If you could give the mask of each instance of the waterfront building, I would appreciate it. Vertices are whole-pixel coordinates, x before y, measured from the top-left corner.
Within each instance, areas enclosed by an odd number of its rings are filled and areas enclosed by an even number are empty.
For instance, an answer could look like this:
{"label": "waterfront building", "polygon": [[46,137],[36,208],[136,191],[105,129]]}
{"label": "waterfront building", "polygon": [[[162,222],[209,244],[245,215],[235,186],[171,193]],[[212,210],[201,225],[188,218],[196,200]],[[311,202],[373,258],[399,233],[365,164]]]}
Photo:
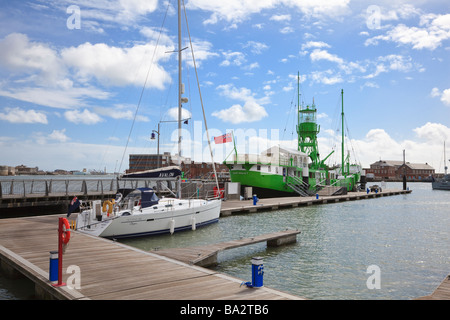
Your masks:
{"label": "waterfront building", "polygon": [[372,179],[376,181],[387,180],[395,181],[402,180],[406,170],[406,176],[408,181],[420,181],[427,180],[430,176],[435,174],[435,169],[427,163],[414,163],[406,162],[404,165],[403,161],[387,160],[379,160],[379,161],[372,163],[369,168],[365,169],[367,178]]}
{"label": "waterfront building", "polygon": [[3,166],[0,166],[0,176],[14,176],[16,171],[15,167],[5,165],[1,165]]}

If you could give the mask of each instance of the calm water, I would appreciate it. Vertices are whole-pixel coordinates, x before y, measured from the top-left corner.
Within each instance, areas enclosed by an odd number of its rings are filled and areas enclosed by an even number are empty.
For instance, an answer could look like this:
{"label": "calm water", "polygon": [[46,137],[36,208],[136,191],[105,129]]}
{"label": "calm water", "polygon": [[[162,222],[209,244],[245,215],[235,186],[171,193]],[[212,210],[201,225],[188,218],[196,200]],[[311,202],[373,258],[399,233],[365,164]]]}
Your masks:
{"label": "calm water", "polygon": [[[219,254],[219,264],[215,269],[220,272],[234,276],[246,281],[251,281],[251,257],[256,256],[264,257],[264,285],[311,299],[410,299],[430,294],[450,271],[450,192],[431,190],[431,185],[426,183],[410,183],[411,194],[364,200],[231,216],[220,219],[219,223],[200,229],[169,235],[121,241],[126,244],[146,250],[162,248],[191,246],[219,242],[284,230],[288,228],[298,229],[302,232],[297,237],[298,243],[278,248],[267,248],[265,243],[229,250]],[[0,299],[25,299],[31,295],[15,290],[22,285],[8,284],[0,275]],[[366,270],[371,264],[380,267],[381,289],[368,289],[366,283],[370,275]],[[401,188],[401,183],[388,183],[387,188]]]}

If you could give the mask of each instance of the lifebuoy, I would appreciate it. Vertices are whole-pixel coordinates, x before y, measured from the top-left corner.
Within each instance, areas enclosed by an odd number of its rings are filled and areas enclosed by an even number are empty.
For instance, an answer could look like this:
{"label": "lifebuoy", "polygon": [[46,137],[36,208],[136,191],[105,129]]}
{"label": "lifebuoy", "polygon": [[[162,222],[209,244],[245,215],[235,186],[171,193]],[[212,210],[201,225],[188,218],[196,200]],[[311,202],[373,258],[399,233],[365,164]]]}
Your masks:
{"label": "lifebuoy", "polygon": [[61,235],[63,244],[67,244],[69,242],[70,238],[70,226],[69,221],[65,218],[62,219],[63,226],[62,235]]}
{"label": "lifebuoy", "polygon": [[108,217],[112,212],[113,210],[113,203],[111,201],[107,200],[103,202],[102,212],[107,212]]}

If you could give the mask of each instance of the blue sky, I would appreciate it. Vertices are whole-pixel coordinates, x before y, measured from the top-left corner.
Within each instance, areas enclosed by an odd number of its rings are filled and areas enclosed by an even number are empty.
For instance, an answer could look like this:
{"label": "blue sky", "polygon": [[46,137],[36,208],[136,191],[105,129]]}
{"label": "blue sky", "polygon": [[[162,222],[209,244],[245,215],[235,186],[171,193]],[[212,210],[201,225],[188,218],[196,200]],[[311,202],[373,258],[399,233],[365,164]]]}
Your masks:
{"label": "blue sky", "polygon": [[[426,162],[443,173],[443,143],[450,145],[450,9],[446,1],[264,0],[264,1],[213,0],[185,0],[188,20],[210,137],[234,131],[240,152],[258,153],[276,143],[295,148],[296,135],[297,73],[300,72],[302,103],[309,104],[314,101],[318,109],[318,121],[321,127],[319,147],[323,156],[336,149],[336,155],[330,158],[331,163],[340,162],[340,92],[344,90],[347,149],[352,157],[366,167],[378,160],[402,160],[402,153],[405,148],[408,162]],[[156,153],[156,140],[149,139],[159,122],[175,120],[177,103],[177,54],[169,53],[177,48],[176,2],[159,0],[0,1],[0,165],[37,166],[43,170],[66,169],[67,170],[100,169],[110,172],[128,169],[128,153]],[[183,125],[183,155],[197,161],[210,161],[195,73],[189,48],[183,51],[185,96],[190,101],[183,105],[186,117],[192,117],[187,125]],[[177,152],[176,122],[160,122],[160,151]],[[233,144],[213,145],[216,161],[222,161],[229,153]],[[190,47],[183,16],[183,47]]]}

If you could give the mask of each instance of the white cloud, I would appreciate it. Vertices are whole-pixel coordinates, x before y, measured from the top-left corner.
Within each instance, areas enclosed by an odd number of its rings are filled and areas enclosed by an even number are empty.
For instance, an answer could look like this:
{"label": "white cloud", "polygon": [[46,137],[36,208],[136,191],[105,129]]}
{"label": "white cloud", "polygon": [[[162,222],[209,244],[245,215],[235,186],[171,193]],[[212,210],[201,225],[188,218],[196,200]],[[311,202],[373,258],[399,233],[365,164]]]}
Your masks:
{"label": "white cloud", "polygon": [[59,52],[48,45],[44,43],[30,41],[26,35],[17,33],[13,33],[0,40],[0,68],[9,71],[10,81],[4,82],[0,88],[0,95],[36,104],[57,108],[70,108],[82,106],[84,98],[104,99],[110,96],[108,93],[90,86],[76,86],[71,78],[67,67]]}
{"label": "white cloud", "polygon": [[[193,39],[192,42],[193,49],[195,57],[196,67],[200,67],[202,61],[207,60],[211,58],[221,56],[217,53],[212,51],[212,47],[213,47],[212,43],[208,41],[197,39]],[[188,64],[192,67],[194,66],[191,53],[191,51],[189,48],[188,56],[189,56],[186,60]]]}
{"label": "white cloud", "polygon": [[333,74],[332,70],[329,69],[325,71],[313,71],[311,74],[311,79],[313,82],[326,84],[327,85],[332,85],[338,83],[340,83],[344,81],[341,75],[339,74]]}
{"label": "white cloud", "polygon": [[395,43],[412,46],[413,49],[421,50],[422,49],[434,50],[438,47],[442,45],[442,43],[450,38],[450,14],[441,15],[433,14],[426,14],[421,16],[420,22],[418,27],[416,26],[409,27],[404,24],[400,24],[387,31],[386,34],[377,36],[370,38],[365,41],[366,46],[378,44],[379,40],[395,42]]}
{"label": "white cloud", "polygon": [[257,100],[248,88],[241,88],[239,89],[230,84],[222,85],[216,88],[222,92],[220,94],[228,98],[235,100],[243,101],[245,105],[235,104],[228,108],[213,112],[212,115],[226,122],[230,122],[234,124],[245,122],[254,122],[260,120],[268,115],[265,109],[261,104],[262,104],[267,102],[267,97]]}
{"label": "white cloud", "polygon": [[267,113],[263,107],[254,101],[250,100],[245,102],[243,106],[239,104],[236,104],[227,109],[222,110],[213,112],[212,115],[219,118],[224,121],[234,124],[245,122],[253,122],[258,121],[267,116]]}
{"label": "white cloud", "polygon": [[63,130],[53,130],[51,134],[48,135],[48,139],[57,141],[61,142],[65,142],[71,139],[65,134],[66,129],[61,129]]}
{"label": "white cloud", "polygon": [[[415,135],[414,139],[396,140],[386,130],[378,128],[370,129],[362,139],[352,139],[346,143],[348,147],[351,144],[353,152],[351,155],[353,161],[355,160],[361,163],[366,169],[372,163],[380,159],[387,160],[403,160],[403,149],[406,153],[406,161],[414,163],[427,163],[434,167],[437,172],[443,172],[442,161],[443,140],[450,140],[450,128],[442,124],[426,122],[427,123],[412,130]],[[327,134],[320,137],[319,142],[322,154],[328,154],[336,144],[336,135],[334,131],[324,130]],[[339,154],[335,157],[331,156],[329,164],[333,164],[333,161],[340,162]]]}
{"label": "white cloud", "polygon": [[20,108],[16,107],[16,108],[4,108],[5,113],[0,113],[0,119],[13,123],[36,123],[47,124],[48,122],[46,114],[32,109],[28,110],[24,110]]}
{"label": "white cloud", "polygon": [[328,51],[319,49],[315,49],[310,55],[311,60],[313,61],[326,60],[340,64],[343,64],[344,60],[333,54],[330,54]]}
{"label": "white cloud", "polygon": [[[353,81],[358,78],[367,79],[372,79],[383,73],[386,73],[390,71],[407,72],[417,71],[421,72],[425,69],[418,63],[414,62],[410,56],[405,56],[393,54],[384,56],[380,56],[374,60],[367,59],[362,61],[346,61],[337,55],[330,53],[324,49],[314,49],[310,54],[310,58],[312,62],[327,61],[335,63],[338,67],[337,71],[330,69],[323,71],[316,71],[312,72],[312,79],[317,82],[327,84],[334,84],[344,81],[343,75],[350,76],[349,81]],[[305,47],[324,46],[326,44],[319,43],[306,44]]]}
{"label": "white cloud", "polygon": [[285,27],[281,29],[280,28],[280,33],[284,34],[293,33],[294,31],[295,30],[291,27],[287,26],[288,27]]}
{"label": "white cloud", "polygon": [[85,109],[81,112],[80,110],[70,110],[65,112],[64,115],[67,120],[76,124],[86,124],[88,125],[95,124],[102,121],[102,117],[101,119],[97,114],[92,112],[87,109]]}
{"label": "white cloud", "polygon": [[148,122],[151,120],[147,116],[139,115],[139,114],[135,116],[136,110],[136,106],[132,105],[117,104],[113,107],[95,107],[94,112],[105,117],[110,117],[114,119],[131,120],[135,119],[137,121],[144,122]]}
{"label": "white cloud", "polygon": [[450,128],[444,125],[439,123],[434,123],[428,122],[421,127],[416,128],[413,130],[417,135],[420,139],[425,139],[427,143],[442,145],[442,141],[450,141]]}
{"label": "white cloud", "polygon": [[[215,24],[222,20],[233,23],[239,23],[247,19],[250,15],[259,13],[264,10],[273,9],[279,7],[287,7],[297,9],[307,17],[312,17],[320,19],[324,19],[342,16],[348,12],[348,7],[350,0],[274,0],[250,1],[232,0],[222,1],[200,0],[190,0],[186,7],[190,9],[198,9],[211,12],[211,16],[203,22],[206,24]],[[286,19],[287,15],[282,18]]]}
{"label": "white cloud", "polygon": [[[167,112],[168,117],[169,115],[169,118],[175,121],[178,121],[178,108],[176,107],[172,107],[174,108],[170,108]],[[192,116],[191,112],[184,108],[182,108],[181,111],[181,119],[188,119],[192,117]]]}
{"label": "white cloud", "polygon": [[248,41],[244,46],[244,48],[251,48],[251,52],[255,54],[260,54],[264,51],[268,49],[268,46],[265,44],[260,42],[254,41]]}
{"label": "white cloud", "polygon": [[437,88],[436,87],[432,89],[431,94],[430,92],[431,97],[440,97],[440,100],[446,105],[450,106],[450,88],[448,89],[443,90],[442,92]]}
{"label": "white cloud", "polygon": [[64,109],[80,107],[86,105],[82,98],[106,99],[110,97],[110,93],[98,89],[89,87],[83,88],[52,88],[30,87],[25,87],[21,88],[12,88],[8,90],[0,90],[0,95],[32,103],[54,108],[59,108]]}
{"label": "white cloud", "polygon": [[324,42],[320,41],[308,41],[307,43],[303,44],[302,43],[301,49],[304,50],[312,48],[328,48],[332,47],[328,44]]}
{"label": "white cloud", "polygon": [[[81,27],[91,26],[93,22],[99,22],[99,25],[104,25],[110,23],[116,23],[126,25],[132,25],[149,13],[154,12],[158,6],[158,0],[119,0],[97,1],[90,1],[80,0],[75,3],[80,6],[81,12]],[[66,8],[70,5],[73,5],[75,1],[69,0],[54,0],[52,6]]]}
{"label": "white cloud", "polygon": [[[163,89],[166,83],[170,82],[170,76],[158,63],[169,59],[170,55],[164,53],[173,50],[173,47],[168,47],[160,46],[155,52],[155,45],[151,44],[139,45],[137,44],[131,47],[125,48],[109,46],[103,43],[92,44],[88,42],[75,47],[71,47],[62,50],[61,55],[67,65],[74,68],[76,77],[80,82],[85,83],[95,78],[105,85],[121,86],[132,85],[143,86],[147,75],[147,72],[150,68],[150,75],[147,82],[147,87]],[[152,56],[154,60],[151,61]]]}
{"label": "white cloud", "polygon": [[274,16],[270,17],[270,20],[275,21],[289,21],[291,20],[291,16],[290,14],[287,14],[283,15],[272,15]]}
{"label": "white cloud", "polygon": [[445,89],[442,94],[441,99],[441,101],[445,103],[446,105],[450,105],[450,87],[449,89]]}
{"label": "white cloud", "polygon": [[31,74],[29,80],[45,84],[55,84],[61,77],[64,72],[64,67],[56,51],[51,48],[46,44],[35,42],[30,42],[28,38],[25,34],[17,33],[11,33],[0,41],[0,67],[6,68],[15,75],[22,74]]}
{"label": "white cloud", "polygon": [[231,65],[240,66],[244,63],[246,62],[245,56],[246,55],[241,52],[232,51],[228,51],[226,52],[222,52],[222,54],[225,58],[225,60],[219,65],[222,66],[229,66]]}

